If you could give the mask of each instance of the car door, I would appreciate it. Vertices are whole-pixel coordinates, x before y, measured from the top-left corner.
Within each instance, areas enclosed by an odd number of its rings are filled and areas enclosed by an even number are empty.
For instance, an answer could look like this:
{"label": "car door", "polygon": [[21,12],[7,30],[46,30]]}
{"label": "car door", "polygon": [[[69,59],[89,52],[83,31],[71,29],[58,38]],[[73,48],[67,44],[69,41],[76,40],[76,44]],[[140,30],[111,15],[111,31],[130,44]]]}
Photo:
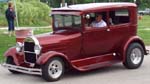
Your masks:
{"label": "car door", "polygon": [[[110,32],[108,26],[99,28],[89,26],[85,26],[85,31],[83,33],[83,47],[86,57],[92,56],[101,55],[109,53],[109,51],[111,47],[110,45],[112,44],[111,41],[112,38],[110,37],[113,35],[109,34]],[[107,23],[107,13],[105,13],[105,18],[104,18]],[[92,21],[87,21],[90,22]]]}
{"label": "car door", "polygon": [[111,18],[111,21],[109,21],[110,24],[109,25],[110,33],[108,34],[111,34],[113,39],[112,38],[111,43],[114,43],[110,46],[112,46],[110,50],[112,52],[117,52],[119,48],[122,44],[124,41],[124,40],[128,39],[128,38],[132,33],[131,31],[130,33],[130,29],[132,32],[132,29],[134,28],[130,27],[131,22],[130,24],[130,17],[129,10],[127,9],[117,9],[109,11],[109,18]]}

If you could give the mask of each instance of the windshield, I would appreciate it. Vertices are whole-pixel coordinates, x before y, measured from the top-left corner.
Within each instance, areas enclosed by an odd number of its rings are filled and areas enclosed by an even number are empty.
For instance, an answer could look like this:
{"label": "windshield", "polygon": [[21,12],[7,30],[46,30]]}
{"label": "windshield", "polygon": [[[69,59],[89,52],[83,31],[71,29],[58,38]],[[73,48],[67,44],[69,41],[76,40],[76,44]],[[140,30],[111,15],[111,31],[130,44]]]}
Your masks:
{"label": "windshield", "polygon": [[54,27],[57,29],[64,29],[62,28],[69,29],[80,29],[81,27],[81,16],[71,15],[53,15],[54,21]]}

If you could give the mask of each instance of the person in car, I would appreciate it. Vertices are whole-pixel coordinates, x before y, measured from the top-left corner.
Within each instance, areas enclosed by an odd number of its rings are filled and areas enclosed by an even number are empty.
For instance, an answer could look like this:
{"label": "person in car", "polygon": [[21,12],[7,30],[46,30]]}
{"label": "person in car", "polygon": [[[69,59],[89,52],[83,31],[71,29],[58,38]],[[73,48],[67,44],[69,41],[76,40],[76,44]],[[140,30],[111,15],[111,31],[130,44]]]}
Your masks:
{"label": "person in car", "polygon": [[102,15],[100,14],[96,16],[96,20],[91,23],[91,26],[94,27],[106,27],[107,26],[106,22],[102,19]]}

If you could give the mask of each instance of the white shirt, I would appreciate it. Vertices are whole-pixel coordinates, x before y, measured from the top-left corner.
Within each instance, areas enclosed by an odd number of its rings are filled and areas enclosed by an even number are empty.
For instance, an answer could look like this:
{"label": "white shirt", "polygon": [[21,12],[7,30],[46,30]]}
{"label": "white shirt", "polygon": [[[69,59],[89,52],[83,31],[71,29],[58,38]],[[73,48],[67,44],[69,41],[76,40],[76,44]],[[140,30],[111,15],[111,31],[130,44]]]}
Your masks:
{"label": "white shirt", "polygon": [[95,22],[97,21],[92,22],[91,26],[94,27],[106,27],[107,25],[105,21],[103,20],[99,21],[101,22]]}

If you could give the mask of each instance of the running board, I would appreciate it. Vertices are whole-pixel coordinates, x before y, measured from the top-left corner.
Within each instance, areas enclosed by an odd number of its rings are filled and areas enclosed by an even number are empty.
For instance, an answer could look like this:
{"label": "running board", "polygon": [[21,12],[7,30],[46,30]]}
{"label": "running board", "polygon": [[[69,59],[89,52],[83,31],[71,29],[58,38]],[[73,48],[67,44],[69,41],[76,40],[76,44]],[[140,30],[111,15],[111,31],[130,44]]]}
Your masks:
{"label": "running board", "polygon": [[79,67],[81,71],[82,70],[85,71],[99,68],[110,66],[114,64],[119,62],[119,60],[114,60],[116,61],[110,61],[112,62],[108,61],[95,64],[93,64],[85,66]]}
{"label": "running board", "polygon": [[19,72],[27,74],[36,75],[42,75],[41,70],[42,69],[31,68],[27,68],[19,66],[17,66],[9,64],[4,63],[1,65],[5,68],[10,69],[8,70],[13,70]]}
{"label": "running board", "polygon": [[75,68],[80,71],[85,71],[98,68],[105,66],[109,66],[117,62],[121,62],[120,61],[117,55],[115,54],[117,53],[112,53],[103,55],[95,56],[94,56],[86,58],[75,60],[71,61],[72,65],[73,63],[74,68]]}

